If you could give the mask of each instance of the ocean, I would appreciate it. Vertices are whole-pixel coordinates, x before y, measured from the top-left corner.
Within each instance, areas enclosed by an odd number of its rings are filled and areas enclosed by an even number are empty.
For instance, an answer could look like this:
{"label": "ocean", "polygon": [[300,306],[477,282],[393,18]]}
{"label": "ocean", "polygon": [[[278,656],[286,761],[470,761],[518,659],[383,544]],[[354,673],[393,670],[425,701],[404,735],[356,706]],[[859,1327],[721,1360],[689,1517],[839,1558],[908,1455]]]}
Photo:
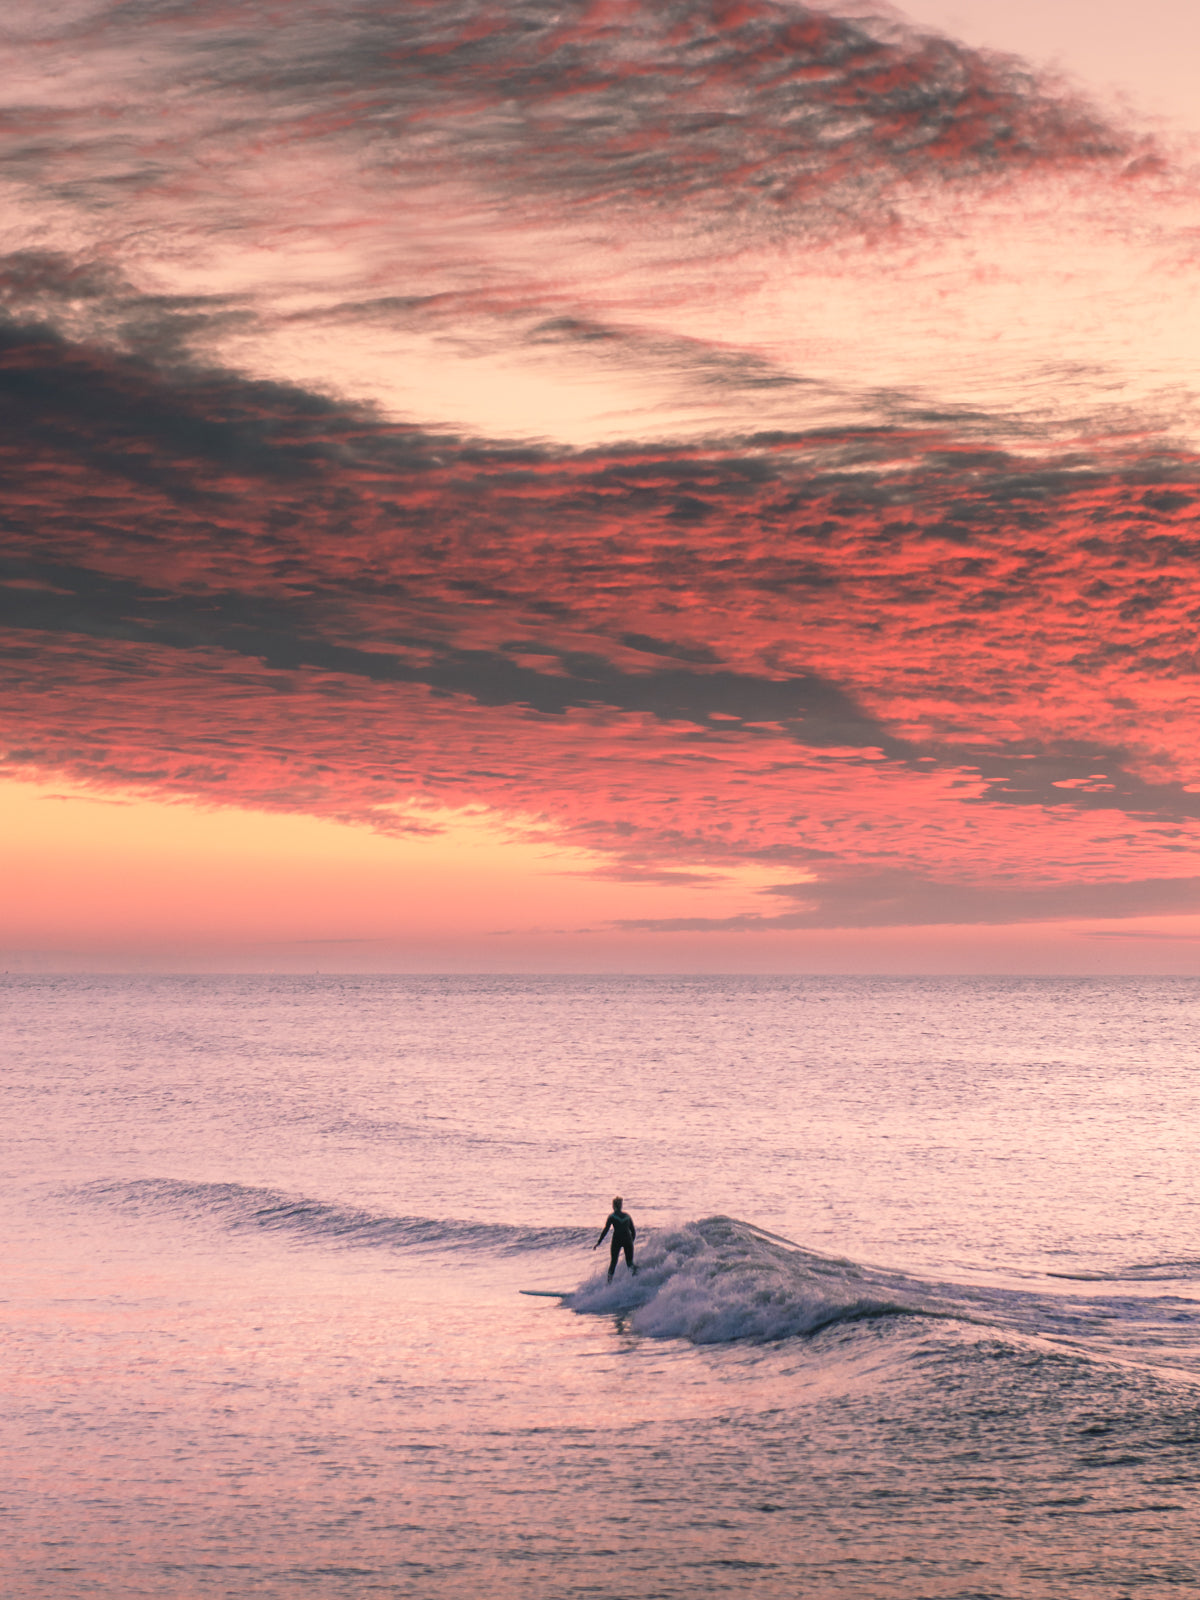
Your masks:
{"label": "ocean", "polygon": [[[8,977],[2,979],[4,1104],[0,1590],[10,1600],[95,1596],[670,1600],[698,1596],[1146,1600],[1200,1587],[1200,980],[522,977]],[[607,1248],[591,1249],[616,1194],[636,1220],[639,1272],[606,1282]]]}

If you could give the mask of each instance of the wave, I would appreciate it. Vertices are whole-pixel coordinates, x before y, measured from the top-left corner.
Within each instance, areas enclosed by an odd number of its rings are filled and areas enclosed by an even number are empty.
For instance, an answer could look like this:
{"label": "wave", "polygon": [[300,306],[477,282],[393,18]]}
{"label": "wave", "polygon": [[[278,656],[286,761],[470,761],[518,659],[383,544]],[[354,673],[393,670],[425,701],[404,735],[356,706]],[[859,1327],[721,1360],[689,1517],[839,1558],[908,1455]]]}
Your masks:
{"label": "wave", "polygon": [[205,1183],[163,1178],[115,1182],[92,1182],[71,1192],[90,1202],[112,1205],[136,1214],[214,1222],[231,1231],[283,1232],[327,1244],[396,1249],[458,1249],[512,1253],[579,1246],[590,1237],[590,1230],[510,1225],[383,1214],[237,1183]]}
{"label": "wave", "polygon": [[1137,1263],[1108,1270],[1090,1270],[1074,1272],[1058,1271],[1048,1272],[1045,1276],[1059,1280],[1082,1283],[1114,1283],[1165,1282],[1191,1279],[1200,1274],[1200,1261],[1191,1257],[1157,1262]]}
{"label": "wave", "polygon": [[1175,1261],[1147,1264],[1117,1274],[1088,1276],[1093,1294],[1027,1285],[971,1283],[919,1278],[899,1271],[823,1256],[734,1218],[715,1216],[651,1236],[639,1253],[639,1272],[634,1276],[621,1264],[611,1286],[603,1269],[562,1300],[573,1312],[620,1317],[629,1331],[648,1337],[682,1339],[694,1344],[765,1343],[815,1335],[832,1326],[908,1317],[949,1324],[992,1349],[997,1341],[1020,1346],[1027,1357],[1053,1349],[1061,1359],[1103,1359],[1193,1371],[1200,1362],[1200,1309],[1190,1297],[1122,1292],[1120,1282],[1136,1275],[1143,1282],[1178,1275],[1194,1262]]}
{"label": "wave", "polygon": [[737,1340],[760,1343],[813,1334],[833,1325],[886,1317],[917,1316],[945,1318],[956,1314],[932,1303],[898,1274],[879,1273],[848,1261],[823,1257],[731,1217],[715,1216],[653,1236],[639,1253],[638,1272],[632,1276],[622,1263],[611,1285],[605,1268],[563,1300],[574,1312],[624,1315],[632,1332],[653,1337],[685,1339],[696,1344],[728,1343]]}
{"label": "wave", "polygon": [[[729,1216],[715,1216],[667,1229],[648,1231],[639,1239],[637,1275],[621,1264],[612,1284],[607,1283],[606,1263],[574,1289],[554,1297],[576,1314],[615,1317],[633,1334],[705,1345],[773,1342],[814,1335],[834,1326],[886,1319],[917,1318],[988,1329],[991,1337],[1048,1340],[1060,1349],[1195,1367],[1200,1361],[1200,1310],[1191,1299],[1121,1290],[1122,1280],[1181,1277],[1198,1263],[1180,1260],[1141,1264],[1120,1271],[1071,1274],[1061,1290],[942,1281],[826,1256]],[[255,1186],[151,1178],[93,1183],[68,1191],[75,1198],[153,1219],[176,1219],[230,1233],[277,1234],[310,1246],[530,1258],[557,1252],[559,1273],[565,1251],[582,1256],[595,1236],[591,1228],[543,1227],[387,1214]]]}
{"label": "wave", "polygon": [[[899,1292],[910,1280],[814,1253],[745,1222],[719,1215],[646,1236],[639,1243],[637,1275],[629,1275],[623,1263],[610,1286],[604,1268],[560,1300],[575,1312],[620,1315],[635,1332],[656,1338],[682,1338],[694,1343],[766,1342],[815,1333],[831,1325],[882,1317],[955,1315],[914,1292]],[[94,1182],[71,1191],[75,1197],[143,1217],[182,1219],[232,1232],[281,1233],[316,1244],[393,1250],[466,1251],[509,1255],[564,1249],[579,1250],[594,1237],[592,1229],[537,1227],[386,1214],[243,1184],[149,1178],[129,1181]]]}
{"label": "wave", "polygon": [[[611,1286],[603,1269],[560,1300],[578,1313],[621,1314],[635,1331],[650,1337],[687,1339],[695,1344],[776,1340],[813,1333],[831,1325],[881,1317],[949,1314],[925,1298],[895,1292],[906,1279],[819,1255],[743,1221],[717,1216],[648,1235],[639,1243],[637,1275],[630,1276],[623,1264]],[[317,1244],[394,1250],[469,1251],[508,1255],[581,1248],[595,1237],[591,1228],[537,1227],[385,1214],[255,1186],[162,1178],[94,1182],[71,1191],[75,1197],[139,1216],[181,1219],[233,1232],[280,1233]]]}

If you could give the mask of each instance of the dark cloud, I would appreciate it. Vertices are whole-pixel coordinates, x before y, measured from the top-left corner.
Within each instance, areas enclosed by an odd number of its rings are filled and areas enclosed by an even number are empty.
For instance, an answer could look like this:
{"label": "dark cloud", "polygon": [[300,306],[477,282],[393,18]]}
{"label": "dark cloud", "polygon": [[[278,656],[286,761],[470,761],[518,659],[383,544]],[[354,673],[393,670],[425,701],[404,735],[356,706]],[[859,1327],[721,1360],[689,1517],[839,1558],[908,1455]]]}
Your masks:
{"label": "dark cloud", "polygon": [[[466,171],[497,189],[550,194],[560,202],[770,209],[798,226],[851,217],[901,183],[956,180],[1017,168],[1130,160],[1131,143],[1088,109],[1046,91],[1023,65],[879,21],[853,20],[772,0],[676,0],[596,6],[588,0],[543,0],[496,7],[452,1],[435,6],[349,5],[329,14],[243,6],[232,26],[219,6],[190,6],[188,31],[180,34],[185,77],[199,93],[232,90],[288,119],[308,141],[343,138],[347,120],[337,110],[352,99],[354,135],[381,165],[403,174],[417,162]],[[143,7],[118,12],[115,25],[141,18]]]}
{"label": "dark cloud", "polygon": [[[89,217],[165,203],[215,218],[252,222],[258,190],[246,175],[305,152],[312,177],[296,177],[297,195],[329,203],[317,169],[332,153],[384,202],[418,185],[460,183],[504,199],[612,223],[615,211],[668,211],[694,222],[723,216],[808,235],[879,229],[911,210],[913,190],[987,182],[1016,173],[1093,168],[1111,173],[1144,170],[1153,152],[1089,108],[1044,85],[1025,65],[879,19],[849,18],[777,0],[509,0],[442,0],[434,5],[361,0],[321,7],[213,0],[127,0],[58,25],[50,13],[27,48],[49,80],[44,104],[35,97],[0,125],[6,172],[30,191]],[[107,80],[97,85],[81,67],[102,61]],[[77,81],[77,96],[63,96],[58,82]]]}
{"label": "dark cloud", "polygon": [[949,925],[996,925],[1195,914],[1200,910],[1200,876],[1118,882],[1004,886],[936,881],[904,870],[837,877],[827,881],[776,886],[765,893],[804,902],[801,908],[780,914],[628,920],[619,925],[631,931],[722,933]]}
{"label": "dark cloud", "polygon": [[0,310],[10,324],[40,327],[62,338],[102,343],[166,369],[189,361],[193,344],[254,321],[252,312],[219,295],[152,294],[134,286],[111,261],[51,249],[13,250],[0,258]]}
{"label": "dark cloud", "polygon": [[481,705],[521,705],[552,716],[593,705],[617,711],[643,711],[669,722],[754,724],[765,719],[784,724],[801,744],[856,745],[894,751],[897,743],[835,686],[812,674],[779,681],[723,671],[647,670],[625,673],[600,656],[537,646],[514,646],[514,654],[537,653],[557,670],[539,671],[500,651],[439,648],[430,638],[392,635],[393,651],[357,649],[322,639],[301,608],[233,592],[178,596],[82,570],[43,563],[16,563],[8,583],[0,560],[0,626],[126,640],[178,649],[215,648],[247,656],[275,669],[315,668],[381,683],[419,683],[440,692],[466,695]]}
{"label": "dark cloud", "polygon": [[977,803],[1059,806],[1096,810],[1118,810],[1144,818],[1200,817],[1200,785],[1190,789],[1181,782],[1151,783],[1126,769],[1129,753],[1100,745],[1063,741],[1055,751],[974,753],[973,762],[987,782]]}

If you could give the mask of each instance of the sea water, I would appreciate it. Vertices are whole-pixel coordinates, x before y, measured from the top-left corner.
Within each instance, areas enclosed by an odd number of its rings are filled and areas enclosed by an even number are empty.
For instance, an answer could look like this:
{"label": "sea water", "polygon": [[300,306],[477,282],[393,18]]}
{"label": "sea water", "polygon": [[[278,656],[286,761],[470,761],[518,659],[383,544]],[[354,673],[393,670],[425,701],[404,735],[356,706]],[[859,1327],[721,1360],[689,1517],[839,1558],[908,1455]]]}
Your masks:
{"label": "sea water", "polygon": [[[0,1591],[12,1600],[118,1597],[685,1597],[1153,1597],[1200,1586],[1200,980],[604,978],[8,978],[3,979],[3,1219]],[[639,1273],[606,1283],[607,1249],[591,1251],[615,1193],[637,1221]]]}

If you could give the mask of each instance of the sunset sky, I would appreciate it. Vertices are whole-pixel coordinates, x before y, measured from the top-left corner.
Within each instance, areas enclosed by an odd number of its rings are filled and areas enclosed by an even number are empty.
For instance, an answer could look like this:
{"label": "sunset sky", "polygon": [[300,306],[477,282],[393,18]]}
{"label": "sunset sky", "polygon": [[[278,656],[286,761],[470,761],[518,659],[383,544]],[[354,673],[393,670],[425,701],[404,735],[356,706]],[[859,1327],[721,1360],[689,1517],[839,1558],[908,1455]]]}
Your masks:
{"label": "sunset sky", "polygon": [[30,970],[1200,972],[1200,103],[1193,105],[1200,13],[1188,0],[923,0],[908,8],[698,0],[54,0],[5,11],[0,153],[3,512],[2,966]]}

